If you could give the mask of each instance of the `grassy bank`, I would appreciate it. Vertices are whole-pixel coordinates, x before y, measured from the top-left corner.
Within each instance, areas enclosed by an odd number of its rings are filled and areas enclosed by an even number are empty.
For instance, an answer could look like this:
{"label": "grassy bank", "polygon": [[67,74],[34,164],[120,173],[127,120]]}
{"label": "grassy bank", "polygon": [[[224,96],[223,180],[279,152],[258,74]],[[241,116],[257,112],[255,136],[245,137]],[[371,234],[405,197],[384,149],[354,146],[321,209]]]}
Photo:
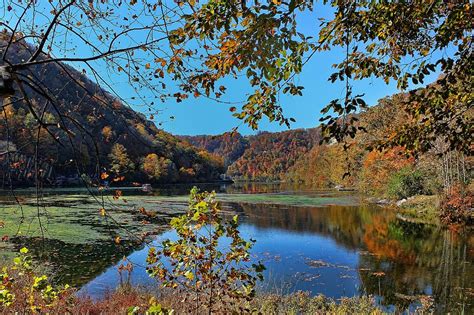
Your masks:
{"label": "grassy bank", "polygon": [[413,222],[420,223],[425,223],[430,224],[437,225],[441,224],[439,216],[440,210],[440,197],[436,195],[428,196],[423,195],[419,195],[406,199],[408,200],[397,207],[397,212],[400,218]]}
{"label": "grassy bank", "polygon": [[[49,305],[43,305],[37,302],[36,309],[53,314],[99,314],[103,315],[122,314],[126,315],[137,314],[200,314],[208,313],[205,308],[199,308],[197,312],[192,299],[165,292],[152,293],[144,289],[136,287],[122,287],[98,300],[85,296],[76,296],[73,291],[60,295],[59,299]],[[389,314],[389,311],[377,305],[375,299],[369,296],[353,297],[347,297],[336,300],[320,295],[312,296],[307,292],[297,292],[289,295],[271,294],[259,294],[250,301],[223,307],[221,314],[240,314],[244,313],[255,314],[269,314],[273,315],[282,314],[372,314]],[[19,300],[7,307],[0,305],[0,311],[13,312],[31,308],[27,300]],[[424,314],[431,313],[432,304],[429,297],[421,296],[419,307],[410,314]]]}
{"label": "grassy bank", "polygon": [[455,189],[446,195],[417,195],[409,198],[398,204],[397,210],[400,219],[418,223],[424,223],[436,225],[451,226],[465,226],[470,227],[474,226],[474,213],[473,209],[474,203],[474,195],[472,190],[460,191]]}
{"label": "grassy bank", "polygon": [[[386,312],[375,304],[375,300],[370,297],[359,297],[343,298],[338,301],[326,297],[322,295],[312,297],[308,292],[298,292],[290,295],[266,294],[261,294],[256,296],[252,301],[239,305],[233,305],[232,309],[227,309],[222,313],[235,313],[270,314],[274,315],[281,314],[385,314]],[[141,293],[140,290],[132,289],[124,291],[118,291],[99,301],[88,300],[87,298],[79,299],[78,305],[82,313],[105,314],[126,314],[131,309],[135,309],[138,314],[142,314],[152,306],[159,304],[164,309],[169,310],[173,310],[175,314],[189,314],[194,313],[190,310],[195,306],[189,304],[193,301],[183,302],[183,299],[164,294],[158,297]],[[206,309],[202,309],[199,313],[206,313]]]}

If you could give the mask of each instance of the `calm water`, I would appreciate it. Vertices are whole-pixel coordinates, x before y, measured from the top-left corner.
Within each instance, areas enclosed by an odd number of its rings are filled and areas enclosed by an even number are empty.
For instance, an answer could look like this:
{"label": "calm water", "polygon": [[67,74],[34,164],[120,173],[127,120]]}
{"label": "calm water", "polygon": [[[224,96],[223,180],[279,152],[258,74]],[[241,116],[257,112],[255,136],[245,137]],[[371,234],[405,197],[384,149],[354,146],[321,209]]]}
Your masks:
{"label": "calm water", "polygon": [[[262,290],[289,293],[299,290],[311,291],[314,295],[321,293],[334,298],[367,294],[375,295],[379,303],[391,310],[400,310],[416,306],[415,298],[421,295],[429,295],[434,298],[438,312],[456,311],[474,312],[473,300],[474,294],[474,236],[473,232],[459,233],[441,229],[437,227],[399,221],[391,211],[375,206],[333,206],[317,207],[264,204],[227,203],[223,206],[240,214],[241,230],[244,237],[257,240],[252,252],[253,259],[263,261],[266,266],[265,282],[261,284]],[[135,266],[128,279],[134,284],[154,286],[155,282],[146,275],[144,266],[148,248],[161,240],[174,237],[172,232],[166,231],[149,245],[131,244],[118,250],[114,245],[101,243],[75,247],[59,242],[49,241],[48,249],[61,248],[62,276],[65,281],[84,284],[80,292],[94,296],[100,296],[126,280],[127,275],[120,276],[117,270],[121,257],[126,256]],[[245,187],[233,186],[217,187],[220,191],[252,193],[273,193],[283,191],[281,186],[253,185]],[[301,189],[293,190],[285,188],[286,194],[315,195],[320,193]],[[161,195],[177,193],[176,187],[172,190],[160,190]],[[189,190],[182,187],[182,194]]]}

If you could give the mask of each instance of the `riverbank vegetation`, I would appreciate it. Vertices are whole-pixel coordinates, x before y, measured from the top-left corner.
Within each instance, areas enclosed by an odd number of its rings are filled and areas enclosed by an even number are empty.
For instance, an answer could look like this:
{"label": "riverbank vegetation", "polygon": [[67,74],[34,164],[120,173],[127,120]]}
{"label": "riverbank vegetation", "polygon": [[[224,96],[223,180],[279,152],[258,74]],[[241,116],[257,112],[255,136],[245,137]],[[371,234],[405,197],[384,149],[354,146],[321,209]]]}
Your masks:
{"label": "riverbank vegetation", "polygon": [[[75,290],[67,286],[55,286],[46,275],[41,275],[37,273],[27,249],[23,247],[11,267],[3,266],[0,274],[2,281],[0,285],[0,312],[5,313],[62,314],[87,314],[91,315],[134,314],[162,315],[171,314],[197,314],[196,310],[190,307],[194,302],[188,301],[186,292],[177,293],[172,289],[157,291],[123,284],[115,290],[107,293],[99,299],[93,299],[87,296],[75,295]],[[250,299],[237,300],[230,304],[223,303],[219,295],[207,304],[202,305],[198,304],[201,312],[208,312],[212,309],[222,312],[277,314],[336,314],[361,313],[381,314],[385,313],[375,305],[375,301],[369,297],[344,298],[337,302],[332,299],[320,295],[313,297],[303,291],[288,295],[268,294],[259,294]],[[220,293],[233,293],[231,289],[222,284],[216,283],[216,287],[224,288],[229,291]],[[432,305],[424,306],[424,310],[428,310]]]}
{"label": "riverbank vegetation", "polygon": [[[93,299],[86,296],[77,296],[72,288],[65,287],[57,288],[52,286],[46,276],[37,276],[28,268],[17,266],[9,269],[4,268],[1,275],[4,282],[0,286],[0,311],[8,313],[71,314],[105,315],[120,314],[132,315],[137,314],[157,315],[184,314],[196,314],[189,307],[184,296],[171,292],[163,291],[159,293],[142,288],[124,285],[98,299]],[[361,297],[343,298],[338,301],[319,295],[314,297],[304,292],[299,292],[292,294],[285,295],[271,294],[258,294],[251,300],[238,302],[229,307],[217,301],[211,306],[220,309],[223,313],[232,311],[243,314],[243,310],[248,310],[244,313],[279,314],[381,314],[387,313],[375,304],[374,298],[368,297]],[[421,314],[430,310],[432,306],[428,298],[427,303],[423,303],[417,311]],[[25,254],[21,254],[21,259],[25,259]],[[202,306],[202,311],[207,311],[206,307]]]}
{"label": "riverbank vegetation", "polygon": [[[303,184],[316,189],[325,189],[337,187],[353,189],[370,197],[389,200],[394,204],[399,200],[400,212],[431,223],[472,223],[472,197],[474,193],[472,186],[474,160],[472,156],[455,150],[448,150],[442,136],[435,138],[433,146],[430,150],[414,155],[408,153],[404,147],[397,146],[380,150],[374,148],[388,142],[409,117],[404,110],[404,95],[400,94],[380,100],[378,104],[357,115],[358,119],[357,126],[364,130],[346,143],[320,144],[321,130],[315,129],[302,130],[271,134],[265,133],[246,138],[225,136],[209,138],[202,136],[196,138],[186,137],[191,143],[216,154],[222,154],[223,159],[228,159],[226,153],[217,148],[237,146],[234,141],[242,144],[242,139],[246,139],[245,149],[240,151],[242,155],[227,167],[227,173],[237,179],[256,181],[276,180]],[[425,207],[421,212],[415,209]],[[435,201],[427,204],[427,200]]]}

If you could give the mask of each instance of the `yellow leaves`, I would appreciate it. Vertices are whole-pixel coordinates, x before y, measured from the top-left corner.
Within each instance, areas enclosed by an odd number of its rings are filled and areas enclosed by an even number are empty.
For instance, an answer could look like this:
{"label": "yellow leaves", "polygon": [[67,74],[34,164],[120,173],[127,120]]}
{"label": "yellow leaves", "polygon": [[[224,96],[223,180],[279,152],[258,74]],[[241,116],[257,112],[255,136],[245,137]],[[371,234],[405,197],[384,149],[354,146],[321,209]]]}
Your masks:
{"label": "yellow leaves", "polygon": [[114,241],[116,244],[120,244],[121,240],[120,236],[116,236],[114,240]]}
{"label": "yellow leaves", "polygon": [[279,5],[283,2],[280,0],[272,0],[273,4],[278,5]]}
{"label": "yellow leaves", "polygon": [[103,208],[102,207],[99,211],[101,216],[105,216],[106,214],[106,210]]}
{"label": "yellow leaves", "polygon": [[190,271],[189,270],[185,272],[184,275],[185,277],[191,281],[194,279],[194,274]]}
{"label": "yellow leaves", "polygon": [[420,54],[423,56],[429,56],[427,55],[431,52],[430,51],[429,47],[427,47],[423,48],[420,52]]}
{"label": "yellow leaves", "polygon": [[206,201],[200,201],[200,202],[196,204],[196,208],[199,209],[206,209],[208,204]]}

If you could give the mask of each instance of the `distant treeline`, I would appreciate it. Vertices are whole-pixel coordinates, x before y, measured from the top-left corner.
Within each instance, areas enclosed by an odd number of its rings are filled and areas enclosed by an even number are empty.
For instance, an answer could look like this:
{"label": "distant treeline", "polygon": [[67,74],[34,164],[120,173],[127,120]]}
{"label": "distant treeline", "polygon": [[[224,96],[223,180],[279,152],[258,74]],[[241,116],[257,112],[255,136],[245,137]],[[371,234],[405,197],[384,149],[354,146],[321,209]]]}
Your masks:
{"label": "distant treeline", "polygon": [[434,148],[426,153],[412,156],[402,147],[394,147],[387,149],[380,149],[410,117],[403,108],[403,93],[380,100],[378,104],[357,115],[359,127],[364,131],[357,134],[355,138],[348,138],[345,143],[332,142],[320,145],[321,133],[319,128],[290,130],[276,133],[263,132],[253,136],[243,136],[237,133],[227,133],[216,136],[187,136],[182,138],[196,146],[222,158],[227,166],[227,174],[237,179],[252,180],[278,180],[300,182],[316,188],[326,188],[340,185],[354,188],[373,195],[397,198],[404,198],[416,194],[433,194],[456,183],[468,184],[472,176],[473,157],[449,150],[442,137],[433,139]]}

